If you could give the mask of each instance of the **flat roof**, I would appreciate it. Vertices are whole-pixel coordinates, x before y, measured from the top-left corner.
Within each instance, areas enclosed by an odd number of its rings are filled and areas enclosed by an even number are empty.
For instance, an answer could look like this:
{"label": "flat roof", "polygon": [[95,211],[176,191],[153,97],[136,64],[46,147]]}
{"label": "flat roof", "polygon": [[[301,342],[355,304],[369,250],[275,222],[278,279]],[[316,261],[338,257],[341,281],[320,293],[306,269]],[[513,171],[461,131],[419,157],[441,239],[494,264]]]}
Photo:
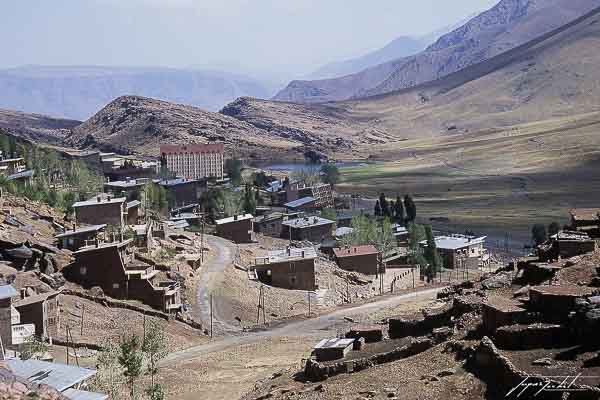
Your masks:
{"label": "flat roof", "polygon": [[27,170],[25,171],[16,173],[8,176],[7,179],[9,180],[13,180],[21,178],[33,177],[35,174],[34,170]]}
{"label": "flat roof", "polygon": [[5,362],[13,373],[17,376],[36,384],[45,384],[61,392],[66,390],[96,375],[96,370],[84,368],[68,365],[31,359],[27,360],[13,359],[5,360]]}
{"label": "flat roof", "polygon": [[55,236],[55,238],[59,238],[68,237],[80,234],[86,233],[95,232],[99,231],[103,229],[108,225],[106,224],[101,224],[99,225],[94,225],[81,228],[75,230],[67,231],[61,234]]}
{"label": "flat roof", "polygon": [[73,252],[73,254],[78,254],[86,252],[114,247],[123,247],[129,244],[133,241],[133,239],[129,239],[124,241],[118,242],[102,243],[97,246],[93,245],[88,246],[84,247],[77,251]]}
{"label": "flat roof", "polygon": [[123,203],[127,200],[126,199],[125,197],[113,198],[111,196],[110,201],[108,197],[105,198],[101,197],[99,202],[97,198],[95,198],[84,201],[80,201],[73,204],[74,209],[75,208],[96,205],[103,205],[110,204]]}
{"label": "flat roof", "polygon": [[333,250],[336,257],[339,258],[345,258],[349,257],[365,255],[378,254],[378,250],[372,245],[363,245],[361,246],[353,246],[342,248],[337,248]]}
{"label": "flat roof", "polygon": [[0,299],[4,299],[14,297],[18,295],[18,293],[14,288],[12,285],[0,285]]}
{"label": "flat roof", "polygon": [[344,339],[337,338],[333,339],[324,339],[319,342],[313,349],[344,349],[353,344],[355,340],[353,339]]}
{"label": "flat roof", "polygon": [[[452,235],[450,236],[440,236],[435,238],[436,247],[439,249],[451,250],[455,250],[467,247],[472,245],[484,243],[486,236],[478,237],[474,237],[463,235]],[[428,241],[423,241],[419,243],[426,245]]]}
{"label": "flat roof", "polygon": [[267,260],[271,263],[276,263],[294,259],[313,259],[317,257],[316,251],[314,247],[308,247],[304,248],[291,248],[269,251],[267,257],[257,257],[257,259]]}
{"label": "flat roof", "polygon": [[341,227],[336,229],[335,234],[336,237],[340,237],[351,234],[354,232],[354,229],[349,227]]}
{"label": "flat roof", "polygon": [[198,183],[199,181],[197,180],[181,178],[177,178],[175,179],[165,180],[159,181],[159,185],[167,187],[171,187],[181,185],[194,183]]}
{"label": "flat roof", "polygon": [[128,202],[126,206],[129,210],[129,208],[137,207],[141,205],[141,202],[138,200],[133,200],[129,202]]}
{"label": "flat roof", "polygon": [[588,234],[583,232],[575,231],[577,232],[569,231],[561,231],[556,234],[551,236],[552,239],[563,240],[564,240],[587,241],[592,240]]}
{"label": "flat roof", "polygon": [[316,201],[315,197],[309,196],[308,197],[304,197],[284,204],[285,207],[288,207],[292,208],[299,207],[303,205],[311,203]]}
{"label": "flat roof", "polygon": [[234,216],[221,219],[215,221],[216,224],[219,225],[235,222],[240,221],[242,221],[254,218],[252,214],[244,214],[242,215]]}
{"label": "flat roof", "polygon": [[326,225],[333,225],[335,222],[321,217],[313,216],[311,217],[306,217],[285,221],[281,224],[289,227],[301,229],[319,226]]}
{"label": "flat roof", "polygon": [[600,219],[600,208],[576,208],[569,211],[570,215],[576,220],[589,221],[594,221]]}
{"label": "flat roof", "polygon": [[139,186],[143,186],[149,182],[151,180],[143,178],[139,178],[141,179],[132,179],[128,181],[126,180],[108,182],[104,184],[105,187],[109,187],[128,188]]}
{"label": "flat roof", "polygon": [[66,390],[61,394],[70,400],[104,400],[108,399],[108,395],[100,393],[84,391],[71,388]]}
{"label": "flat roof", "polygon": [[43,293],[31,296],[29,296],[19,300],[14,303],[14,307],[18,308],[19,307],[36,303],[45,301],[49,298],[57,295],[61,293],[57,291],[50,291],[52,292]]}

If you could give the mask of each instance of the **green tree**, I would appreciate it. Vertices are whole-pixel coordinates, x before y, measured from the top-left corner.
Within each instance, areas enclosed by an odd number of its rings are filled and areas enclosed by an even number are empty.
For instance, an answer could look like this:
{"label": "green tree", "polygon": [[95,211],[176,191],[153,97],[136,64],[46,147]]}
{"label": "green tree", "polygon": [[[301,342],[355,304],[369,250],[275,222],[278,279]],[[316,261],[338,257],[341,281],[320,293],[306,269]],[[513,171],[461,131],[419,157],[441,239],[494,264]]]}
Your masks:
{"label": "green tree", "polygon": [[108,340],[102,344],[101,350],[98,354],[97,361],[97,373],[91,387],[92,391],[106,392],[112,400],[116,400],[121,398],[121,386],[123,378],[121,371],[121,367],[118,360],[120,350],[118,345],[112,341]]}
{"label": "green tree", "polygon": [[226,217],[230,217],[235,215],[239,215],[243,209],[243,201],[242,197],[239,193],[229,190],[225,190],[220,192],[221,193],[217,200],[218,200],[218,207],[223,213]]}
{"label": "green tree", "polygon": [[561,228],[560,224],[558,222],[554,221],[555,222],[550,223],[548,227],[548,235],[551,236],[555,235],[560,232]]}
{"label": "green tree", "polygon": [[34,335],[27,338],[23,345],[22,350],[20,354],[20,360],[39,359],[45,355],[49,348],[48,345],[39,337]]}
{"label": "green tree", "polygon": [[155,377],[159,371],[159,363],[167,354],[167,340],[164,327],[159,321],[151,321],[146,331],[142,346],[142,350],[147,360],[147,370],[151,377],[151,384],[150,389],[155,390]]}
{"label": "green tree", "polygon": [[237,159],[228,159],[225,163],[225,171],[229,178],[232,184],[236,186],[241,183],[242,174],[241,176],[242,162]]}
{"label": "green tree", "polygon": [[389,217],[390,215],[390,211],[389,204],[384,193],[381,193],[379,197],[379,203],[381,210],[381,216]]}
{"label": "green tree", "polygon": [[535,244],[537,246],[543,243],[547,240],[547,234],[545,226],[542,224],[535,224],[532,228],[532,237],[533,241]]}
{"label": "green tree", "polygon": [[329,185],[335,186],[339,182],[340,178],[340,173],[338,167],[334,164],[324,164],[321,168],[322,179],[324,183],[331,184]]}
{"label": "green tree", "polygon": [[119,344],[120,353],[118,357],[118,361],[123,370],[123,374],[127,379],[130,390],[130,395],[132,399],[135,398],[135,385],[136,381],[141,375],[143,367],[143,354],[141,350],[141,342],[139,337],[135,334],[125,334],[121,336]]}
{"label": "green tree", "polygon": [[405,213],[403,204],[402,199],[398,195],[395,204],[395,208],[394,212],[396,220],[402,223],[404,223],[405,219]]}
{"label": "green tree", "polygon": [[378,251],[382,253],[385,253],[391,250],[397,246],[396,240],[393,234],[391,224],[389,218],[385,218],[377,229],[376,242],[374,243]]}
{"label": "green tree", "polygon": [[409,234],[409,260],[411,264],[424,266],[428,263],[423,256],[420,243],[427,238],[425,228],[421,225],[410,223],[407,227]]}
{"label": "green tree", "polygon": [[246,185],[243,197],[242,206],[242,208],[245,213],[253,214],[253,216],[256,212],[257,203],[256,198],[251,186],[250,185]]}
{"label": "green tree", "polygon": [[374,215],[377,216],[381,216],[382,214],[382,209],[379,200],[377,200],[374,207]]}
{"label": "green tree", "polygon": [[315,166],[307,166],[295,171],[291,174],[293,181],[302,182],[310,186],[317,184],[321,181],[320,176],[320,169]]}
{"label": "green tree", "polygon": [[321,211],[321,217],[332,221],[336,221],[337,219],[337,214],[335,210],[330,208],[326,208]]}
{"label": "green tree", "polygon": [[433,276],[441,270],[442,264],[440,256],[438,252],[435,240],[431,226],[427,225],[425,228],[425,234],[427,242],[427,246],[425,248],[424,257],[429,265],[429,270],[428,272],[429,276]]}
{"label": "green tree", "polygon": [[406,214],[406,218],[407,222],[415,222],[417,213],[416,206],[411,196],[407,194],[404,198],[404,207]]}

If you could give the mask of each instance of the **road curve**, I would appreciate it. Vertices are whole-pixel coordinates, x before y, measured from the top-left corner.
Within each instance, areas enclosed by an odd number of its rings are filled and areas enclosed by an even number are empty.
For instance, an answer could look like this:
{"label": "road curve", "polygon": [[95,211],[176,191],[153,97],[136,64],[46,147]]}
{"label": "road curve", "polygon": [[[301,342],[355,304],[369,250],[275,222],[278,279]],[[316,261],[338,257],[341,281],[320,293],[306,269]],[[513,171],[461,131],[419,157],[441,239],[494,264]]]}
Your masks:
{"label": "road curve", "polygon": [[262,331],[246,333],[242,335],[229,336],[220,338],[205,344],[169,354],[162,363],[166,365],[197,358],[210,353],[225,350],[229,348],[258,341],[264,338],[287,336],[295,336],[308,337],[323,334],[323,331],[334,328],[338,325],[347,325],[343,318],[362,315],[386,307],[394,307],[416,298],[429,297],[433,299],[438,292],[444,289],[443,287],[419,291],[401,295],[391,296],[372,302],[351,307],[344,307],[321,316],[291,323],[272,329]]}

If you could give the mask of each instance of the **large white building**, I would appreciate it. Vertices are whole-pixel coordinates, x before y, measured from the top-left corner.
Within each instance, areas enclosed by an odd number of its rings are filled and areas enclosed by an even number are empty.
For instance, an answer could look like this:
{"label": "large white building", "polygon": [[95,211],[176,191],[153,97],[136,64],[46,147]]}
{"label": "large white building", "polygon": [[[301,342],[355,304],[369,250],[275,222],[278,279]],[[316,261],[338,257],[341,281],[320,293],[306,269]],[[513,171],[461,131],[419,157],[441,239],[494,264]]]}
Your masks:
{"label": "large white building", "polygon": [[224,144],[191,144],[189,145],[161,145],[160,148],[161,157],[165,159],[168,170],[174,173],[179,177],[190,179],[194,179],[213,178],[222,179],[224,175]]}

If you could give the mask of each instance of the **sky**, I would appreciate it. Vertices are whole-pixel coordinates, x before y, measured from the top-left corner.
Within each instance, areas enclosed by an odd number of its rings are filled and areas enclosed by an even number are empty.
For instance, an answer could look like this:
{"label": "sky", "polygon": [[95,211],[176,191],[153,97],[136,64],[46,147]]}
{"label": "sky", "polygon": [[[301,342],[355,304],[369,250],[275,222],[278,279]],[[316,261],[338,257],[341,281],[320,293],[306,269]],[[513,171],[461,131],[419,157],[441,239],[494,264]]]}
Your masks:
{"label": "sky", "polygon": [[3,0],[0,6],[0,42],[3,46],[0,69],[24,65],[72,65],[198,67],[265,76],[286,78],[308,74],[324,64],[358,56],[381,47],[400,35],[421,36],[449,25],[492,6],[496,0],[120,0]]}

